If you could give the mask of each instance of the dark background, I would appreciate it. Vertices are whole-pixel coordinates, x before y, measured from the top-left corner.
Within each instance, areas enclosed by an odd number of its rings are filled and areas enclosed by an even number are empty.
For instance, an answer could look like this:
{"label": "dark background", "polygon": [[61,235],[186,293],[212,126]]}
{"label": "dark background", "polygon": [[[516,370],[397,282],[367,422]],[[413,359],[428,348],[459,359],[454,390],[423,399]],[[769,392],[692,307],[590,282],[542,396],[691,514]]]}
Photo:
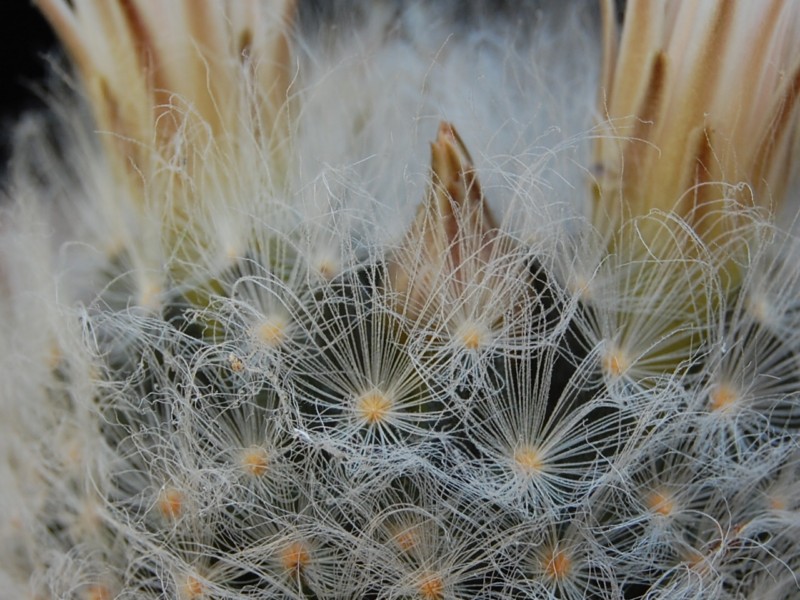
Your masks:
{"label": "dark background", "polygon": [[8,156],[8,145],[11,126],[17,119],[19,114],[25,110],[42,106],[41,102],[33,91],[34,84],[43,80],[47,69],[43,57],[46,50],[53,47],[55,43],[48,25],[29,0],[0,0],[0,83],[0,142],[0,165],[4,166]]}

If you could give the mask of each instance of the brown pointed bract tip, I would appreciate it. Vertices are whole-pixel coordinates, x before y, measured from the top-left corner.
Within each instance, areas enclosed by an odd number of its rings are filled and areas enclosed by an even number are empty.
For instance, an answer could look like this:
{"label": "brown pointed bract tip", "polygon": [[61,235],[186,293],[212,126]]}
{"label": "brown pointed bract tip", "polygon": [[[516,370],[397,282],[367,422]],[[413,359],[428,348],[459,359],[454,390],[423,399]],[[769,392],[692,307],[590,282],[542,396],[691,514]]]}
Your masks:
{"label": "brown pointed bract tip", "polygon": [[457,296],[465,284],[479,275],[482,266],[490,260],[497,231],[497,226],[483,195],[472,160],[463,142],[453,126],[443,122],[439,127],[437,138],[431,145],[431,181],[426,200],[420,207],[403,244],[389,265],[390,277],[394,290],[401,293],[405,314],[416,318],[432,301],[431,294],[444,290]]}
{"label": "brown pointed bract tip", "polygon": [[[451,266],[458,268],[467,256],[461,257],[464,251],[475,250],[484,262],[488,261],[491,250],[491,240],[497,227],[486,203],[470,156],[456,130],[449,123],[441,123],[439,129],[437,139],[431,146],[432,187],[430,200],[433,221],[426,234],[428,246],[437,253],[451,253]],[[472,249],[468,245],[477,246]]]}

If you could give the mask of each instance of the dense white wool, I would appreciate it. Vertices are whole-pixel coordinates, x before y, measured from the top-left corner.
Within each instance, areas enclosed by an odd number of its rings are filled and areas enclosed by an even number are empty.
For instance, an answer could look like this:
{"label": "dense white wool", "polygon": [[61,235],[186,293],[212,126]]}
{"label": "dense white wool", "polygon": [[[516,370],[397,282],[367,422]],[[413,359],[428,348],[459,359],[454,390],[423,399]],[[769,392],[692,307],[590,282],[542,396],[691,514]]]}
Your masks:
{"label": "dense white wool", "polygon": [[[606,150],[648,130],[647,113],[613,115],[601,85],[598,12],[588,3],[419,1],[346,3],[176,0],[157,18],[151,2],[39,0],[79,62],[76,76],[52,94],[52,113],[21,122],[0,218],[0,590],[16,597],[336,600],[566,598],[786,598],[800,590],[798,408],[800,329],[797,222],[776,223],[769,212],[733,206],[750,188],[738,182],[692,183],[674,201],[676,212],[624,209],[636,218],[599,228],[627,199],[618,158],[630,159],[626,173],[640,165],[621,148],[613,161]],[[718,3],[685,2],[701,18]],[[711,188],[723,196],[704,206],[698,199]],[[795,180],[782,209],[800,198]],[[653,3],[630,1],[635,17]]]}
{"label": "dense white wool", "polygon": [[18,204],[28,204],[28,210],[38,212],[39,226],[46,228],[53,267],[58,273],[58,289],[61,300],[68,304],[74,301],[87,303],[100,300],[116,308],[139,307],[147,312],[160,310],[162,301],[170,286],[167,251],[163,242],[164,220],[168,218],[159,202],[151,197],[143,207],[132,193],[116,181],[102,152],[92,122],[80,100],[72,97],[73,91],[61,84],[49,99],[54,111],[50,116],[28,116],[15,133],[15,145],[19,150],[11,163],[10,185]]}
{"label": "dense white wool", "polygon": [[[378,2],[367,9],[355,35],[335,36],[332,48],[328,36],[306,41],[308,50],[300,66],[302,110],[297,140],[302,182],[332,169],[347,169],[344,191],[352,206],[368,211],[384,242],[403,233],[415,206],[423,197],[428,180],[429,144],[441,120],[454,122],[473,156],[492,205],[505,209],[497,212],[505,221],[508,205],[518,206],[516,227],[525,231],[542,226],[532,221],[530,206],[551,204],[552,189],[570,190],[563,171],[572,164],[570,153],[553,151],[593,125],[596,78],[596,33],[586,27],[589,12],[573,8],[537,13],[527,6],[518,22],[487,18],[477,31],[467,24],[451,25],[447,5],[409,3],[401,11],[391,2]],[[557,165],[559,170],[545,174],[544,167]]]}

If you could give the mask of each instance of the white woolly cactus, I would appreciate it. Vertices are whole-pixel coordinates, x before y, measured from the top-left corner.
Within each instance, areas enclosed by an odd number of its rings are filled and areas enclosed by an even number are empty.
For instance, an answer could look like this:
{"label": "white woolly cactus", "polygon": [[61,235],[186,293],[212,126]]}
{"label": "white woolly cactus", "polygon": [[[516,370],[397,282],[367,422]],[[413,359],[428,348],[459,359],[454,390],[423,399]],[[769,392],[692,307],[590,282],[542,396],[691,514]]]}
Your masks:
{"label": "white woolly cactus", "polygon": [[791,598],[800,596],[800,241],[796,240],[800,3],[792,1],[629,0],[620,32],[612,4],[401,2],[348,3],[268,0],[36,0],[74,64],[47,114],[21,122],[0,219],[0,596],[37,599],[475,599]]}

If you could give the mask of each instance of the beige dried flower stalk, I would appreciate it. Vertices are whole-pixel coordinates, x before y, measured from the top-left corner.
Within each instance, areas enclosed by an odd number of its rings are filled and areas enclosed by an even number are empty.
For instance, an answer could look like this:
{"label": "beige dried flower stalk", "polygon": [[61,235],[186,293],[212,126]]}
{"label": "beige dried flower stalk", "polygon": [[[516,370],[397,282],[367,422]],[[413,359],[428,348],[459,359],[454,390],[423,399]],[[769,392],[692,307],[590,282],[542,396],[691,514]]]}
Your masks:
{"label": "beige dried flower stalk", "polygon": [[[197,213],[205,213],[211,190],[220,195],[238,186],[236,165],[251,165],[255,152],[277,190],[285,183],[289,138],[289,91],[293,70],[289,47],[289,31],[294,18],[294,0],[276,2],[193,0],[174,2],[139,0],[112,2],[102,0],[37,0],[38,5],[57,33],[73,63],[88,100],[108,161],[123,193],[131,195],[131,203],[163,221],[167,246],[178,245],[187,228],[197,228]],[[193,259],[208,241],[195,231],[191,243],[178,254]]]}
{"label": "beige dried flower stalk", "polygon": [[735,230],[738,216],[754,206],[776,212],[784,197],[787,180],[793,169],[792,152],[796,139],[796,116],[800,90],[800,25],[793,2],[784,0],[709,2],[698,0],[667,2],[646,0],[629,2],[622,35],[617,35],[611,0],[603,2],[605,50],[600,100],[601,114],[609,120],[596,146],[597,175],[593,215],[595,224],[611,238],[624,220],[654,211],[681,215],[708,245],[721,244],[726,233]]}

